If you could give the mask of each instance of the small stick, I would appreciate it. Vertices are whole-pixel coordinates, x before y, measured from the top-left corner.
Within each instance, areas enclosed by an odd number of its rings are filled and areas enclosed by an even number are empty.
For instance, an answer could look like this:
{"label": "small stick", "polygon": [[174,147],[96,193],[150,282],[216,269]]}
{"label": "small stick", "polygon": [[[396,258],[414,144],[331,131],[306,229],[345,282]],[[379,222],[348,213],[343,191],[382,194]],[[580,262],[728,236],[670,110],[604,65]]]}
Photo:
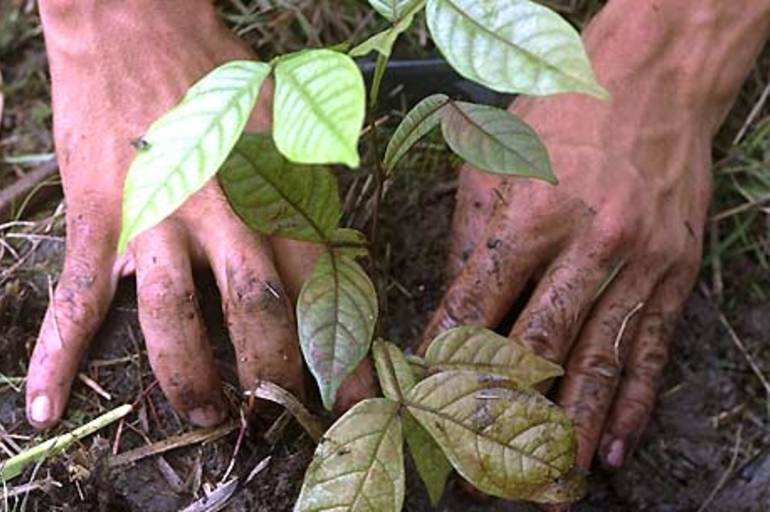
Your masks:
{"label": "small stick", "polygon": [[61,483],[50,478],[42,480],[38,480],[17,486],[11,488],[3,491],[4,498],[9,498],[19,496],[23,494],[27,494],[33,491],[42,490],[47,492],[52,487],[62,487]]}
{"label": "small stick", "polygon": [[77,376],[82,382],[90,388],[96,393],[107,401],[111,401],[112,399],[111,395],[102,387],[98,383],[81,371]]}
{"label": "small stick", "polygon": [[233,421],[224,425],[213,428],[199,429],[179,435],[170,437],[160,441],[138,448],[123,453],[109,459],[108,466],[113,468],[131,464],[147,457],[160,454],[178,448],[195,444],[210,442],[221,438],[235,430],[238,426],[238,422]]}
{"label": "small stick", "polygon": [[722,312],[718,311],[720,321],[724,326],[733,342],[739,349],[748,363],[753,372],[757,377],[763,386],[767,395],[768,399],[770,399],[770,383],[764,375],[751,355],[743,342],[734,330],[732,326]]}
{"label": "small stick", "polygon": [[737,430],[735,443],[730,463],[718,482],[706,499],[699,508],[697,512],[704,512],[710,505],[713,500],[723,488],[732,474],[735,468],[740,450],[742,430],[743,426],[739,425]]}
{"label": "small stick", "polygon": [[234,468],[236,460],[240,450],[242,442],[246,432],[248,425],[243,412],[243,408],[240,411],[240,429],[233,452],[232,456],[224,475],[221,479],[219,483],[223,483],[228,480],[228,478]]}
{"label": "small stick", "polygon": [[54,175],[58,167],[55,160],[44,163],[39,167],[27,173],[10,185],[0,190],[0,218],[7,216],[10,212],[13,204],[18,201],[32,190],[41,182]]}

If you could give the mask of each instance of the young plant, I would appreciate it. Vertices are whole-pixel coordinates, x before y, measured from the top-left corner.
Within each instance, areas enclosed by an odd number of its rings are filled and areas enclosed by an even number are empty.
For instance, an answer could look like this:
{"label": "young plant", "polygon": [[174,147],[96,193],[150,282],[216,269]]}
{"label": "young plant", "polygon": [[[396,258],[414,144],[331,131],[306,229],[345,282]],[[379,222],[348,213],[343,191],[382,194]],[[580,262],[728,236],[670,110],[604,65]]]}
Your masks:
{"label": "young plant", "polygon": [[584,478],[574,465],[576,444],[574,431],[566,414],[531,387],[562,374],[561,367],[535,355],[521,345],[480,327],[458,327],[440,335],[430,344],[424,359],[413,358],[410,362],[392,342],[376,341],[372,351],[381,388],[385,397],[363,400],[336,421],[321,439],[307,473],[295,510],[360,510],[401,511],[405,487],[403,445],[405,439],[434,506],[439,501],[451,467],[482,492],[508,499],[522,499],[542,503],[558,503],[578,500],[584,492]]}
{"label": "young plant", "polygon": [[[335,175],[324,165],[360,166],[359,140],[368,108],[371,119],[376,113],[380,86],[394,43],[424,10],[431,38],[448,62],[463,76],[501,92],[541,95],[578,91],[601,98],[607,94],[597,82],[577,32],[554,11],[528,0],[369,0],[372,7],[389,21],[388,27],[345,54],[331,49],[310,49],[277,57],[269,63],[234,61],[217,68],[190,89],[180,104],[152,124],[141,140],[125,184],[120,252],[140,233],[162,221],[217,174],[236,214],[258,233],[318,243],[325,248],[297,301],[297,322],[301,348],[325,407],[331,411],[338,387],[370,352],[378,318],[378,299],[373,282],[355,259],[368,254],[366,237],[358,231],[340,228],[342,213]],[[544,501],[567,501],[575,496],[573,465],[574,434],[565,416],[530,386],[555,375],[558,369],[507,340],[478,329],[466,328],[437,337],[415,374],[395,345],[377,343],[373,352],[385,398],[364,401],[339,420],[326,435],[311,466],[296,510],[324,509],[341,496],[340,509],[399,510],[403,499],[402,436],[406,438],[433,499],[439,495],[450,465],[480,489],[494,495]],[[384,181],[393,176],[400,159],[426,134],[440,125],[446,142],[455,153],[480,171],[556,182],[545,147],[531,128],[507,110],[455,100],[440,94],[425,98],[406,115],[381,156],[375,144],[375,200],[381,200]],[[272,132],[268,134],[243,134],[263,82],[270,77],[275,83]],[[372,52],[379,54],[367,106],[364,79],[352,58]]]}

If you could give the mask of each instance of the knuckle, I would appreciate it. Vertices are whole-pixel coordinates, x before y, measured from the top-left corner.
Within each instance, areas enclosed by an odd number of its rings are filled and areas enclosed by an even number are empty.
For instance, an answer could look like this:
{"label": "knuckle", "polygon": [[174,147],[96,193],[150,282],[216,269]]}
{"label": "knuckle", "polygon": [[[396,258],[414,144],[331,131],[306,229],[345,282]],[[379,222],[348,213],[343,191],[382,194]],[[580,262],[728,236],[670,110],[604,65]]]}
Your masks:
{"label": "knuckle", "polygon": [[481,309],[480,300],[475,291],[467,292],[463,290],[451,291],[444,298],[440,323],[441,330],[443,330],[465,324],[478,325],[484,324],[484,316]]}
{"label": "knuckle", "polygon": [[524,345],[528,347],[540,356],[553,361],[557,361],[561,360],[561,350],[559,349],[558,334],[559,330],[553,316],[544,310],[540,310],[531,315],[525,322],[522,328],[515,333],[515,336],[519,337]]}
{"label": "knuckle", "polygon": [[194,319],[197,307],[194,291],[180,290],[171,276],[164,273],[157,273],[146,278],[142,283],[138,291],[140,310],[154,319],[163,318]]}
{"label": "knuckle", "polygon": [[98,306],[97,302],[93,300],[76,287],[65,284],[58,287],[54,297],[53,310],[57,324],[68,331],[75,331],[70,334],[88,336],[94,332],[102,315],[104,308]]}
{"label": "knuckle", "polygon": [[608,351],[592,352],[578,357],[572,370],[576,373],[580,374],[587,378],[592,384],[598,386],[602,389],[612,389],[620,376],[621,369],[613,354]]}
{"label": "knuckle", "polygon": [[639,223],[636,218],[627,213],[617,212],[605,212],[597,221],[595,228],[600,246],[600,250],[606,254],[616,253],[630,243],[636,234]]}

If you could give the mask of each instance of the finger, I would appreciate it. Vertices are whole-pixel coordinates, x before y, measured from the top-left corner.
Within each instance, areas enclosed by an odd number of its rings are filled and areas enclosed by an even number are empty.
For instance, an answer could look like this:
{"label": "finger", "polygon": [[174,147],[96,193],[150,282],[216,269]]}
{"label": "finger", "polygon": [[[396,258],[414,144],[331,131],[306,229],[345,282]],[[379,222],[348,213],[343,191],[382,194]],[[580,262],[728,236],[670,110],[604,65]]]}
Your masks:
{"label": "finger", "polygon": [[684,300],[689,292],[690,286],[678,289],[672,284],[664,282],[655,293],[641,321],[639,332],[628,358],[622,379],[603,433],[600,448],[601,461],[606,467],[614,469],[620,468],[628,460],[645,428],[655,404],[656,394],[663,372],[668,360],[671,337]]}
{"label": "finger", "polygon": [[146,342],[150,363],[162,389],[174,409],[195,424],[206,427],[218,424],[225,417],[220,381],[197,302],[189,257],[189,242],[172,221],[166,221],[152,230],[138,237],[133,248],[136,262],[139,318]]}
{"label": "finger", "polygon": [[41,429],[53,426],[62,416],[68,399],[71,386],[81,360],[93,336],[103,321],[113,297],[118,278],[112,271],[115,253],[116,240],[103,216],[88,215],[83,211],[71,211],[68,217],[67,249],[63,271],[46,313],[29,365],[26,389],[27,417],[31,425]]}
{"label": "finger", "polygon": [[316,243],[293,240],[277,237],[272,237],[270,241],[275,257],[275,263],[281,278],[290,296],[292,303],[295,303],[303,285],[310,275],[317,261],[323,250],[322,246]]}
{"label": "finger", "polygon": [[648,274],[636,268],[630,268],[620,274],[617,280],[602,297],[583,328],[569,357],[565,370],[565,376],[559,388],[557,402],[563,407],[574,423],[578,442],[577,463],[585,469],[589,468],[620,377],[621,369],[629,348],[629,341],[634,339],[644,305],[655,283]]}
{"label": "finger", "polygon": [[502,177],[478,171],[465,166],[460,172],[456,202],[452,225],[451,245],[448,262],[448,278],[452,279],[458,275],[471,255],[491,218],[493,209],[501,194],[500,188],[503,182]]}
{"label": "finger", "polygon": [[[495,213],[484,234],[462,271],[453,281],[424,333],[422,345],[418,348],[418,352],[423,352],[433,337],[444,330],[460,325],[480,325],[490,327],[496,326],[510,308],[516,297],[539,267],[548,265],[566,234],[566,222],[558,222],[551,216],[526,216],[521,208],[510,208],[502,205]],[[545,185],[533,184],[536,189]]]}
{"label": "finger", "polygon": [[623,265],[619,259],[601,256],[605,251],[600,248],[593,249],[581,243],[574,246],[552,264],[538,284],[536,289],[511,331],[511,337],[515,338],[541,356],[560,364],[565,360],[573,342],[579,332],[580,328],[604,286],[612,280],[616,272]]}
{"label": "finger", "polygon": [[288,389],[299,396],[303,395],[301,358],[290,299],[283,285],[273,262],[270,247],[266,239],[252,232],[234,216],[223,210],[215,219],[216,230],[200,241],[212,266],[222,296],[223,308],[231,339],[235,349],[240,383],[244,390],[253,389],[258,380],[268,380]]}

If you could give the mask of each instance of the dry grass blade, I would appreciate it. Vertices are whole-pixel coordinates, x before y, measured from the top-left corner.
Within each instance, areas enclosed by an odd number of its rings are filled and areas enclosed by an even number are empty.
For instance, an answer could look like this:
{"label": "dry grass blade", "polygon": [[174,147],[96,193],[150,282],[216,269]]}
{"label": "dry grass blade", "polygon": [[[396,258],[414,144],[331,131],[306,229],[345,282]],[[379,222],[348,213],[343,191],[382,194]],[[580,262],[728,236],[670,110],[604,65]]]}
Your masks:
{"label": "dry grass blade", "polygon": [[699,508],[697,512],[703,512],[708,509],[715,497],[716,497],[732,475],[737,463],[740,450],[742,434],[742,425],[739,426],[736,434],[736,438],[731,459],[728,467],[720,478],[720,479],[709,495]]}
{"label": "dry grass blade", "polygon": [[247,477],[246,484],[250,483],[256,476],[266,469],[270,462],[272,458],[271,456],[267,456],[258,463],[252,470]]}
{"label": "dry grass blade", "polygon": [[200,444],[213,441],[221,438],[235,430],[239,425],[237,421],[233,421],[218,427],[199,429],[179,435],[170,437],[160,441],[138,448],[131,450],[110,458],[108,463],[109,467],[113,468],[133,463],[150,456],[161,454],[174,449],[195,444]]}
{"label": "dry grass blade", "polygon": [[259,381],[254,389],[246,392],[247,395],[276,403],[282,406],[290,412],[315,442],[318,442],[323,434],[324,430],[319,418],[313,415],[303,406],[299,400],[290,393],[276,384],[266,381]]}
{"label": "dry grass blade", "polygon": [[0,72],[0,127],[2,124],[2,120],[4,104],[3,83],[3,78],[1,70]]}
{"label": "dry grass blade", "polygon": [[768,400],[770,400],[770,383],[750,353],[741,339],[737,334],[723,313],[720,310],[718,313],[720,321],[727,331],[731,339],[741,352],[752,370],[764,388],[767,395]]}
{"label": "dry grass blade", "polygon": [[221,484],[212,492],[206,496],[186,507],[180,512],[218,512],[224,508],[237,489],[238,485],[238,479],[236,478],[225,483]]}
{"label": "dry grass blade", "polygon": [[10,488],[4,489],[2,494],[4,499],[12,498],[25,495],[31,492],[38,491],[49,492],[54,488],[58,488],[63,487],[61,483],[51,478],[47,478],[42,480],[37,480],[24,484]]}

